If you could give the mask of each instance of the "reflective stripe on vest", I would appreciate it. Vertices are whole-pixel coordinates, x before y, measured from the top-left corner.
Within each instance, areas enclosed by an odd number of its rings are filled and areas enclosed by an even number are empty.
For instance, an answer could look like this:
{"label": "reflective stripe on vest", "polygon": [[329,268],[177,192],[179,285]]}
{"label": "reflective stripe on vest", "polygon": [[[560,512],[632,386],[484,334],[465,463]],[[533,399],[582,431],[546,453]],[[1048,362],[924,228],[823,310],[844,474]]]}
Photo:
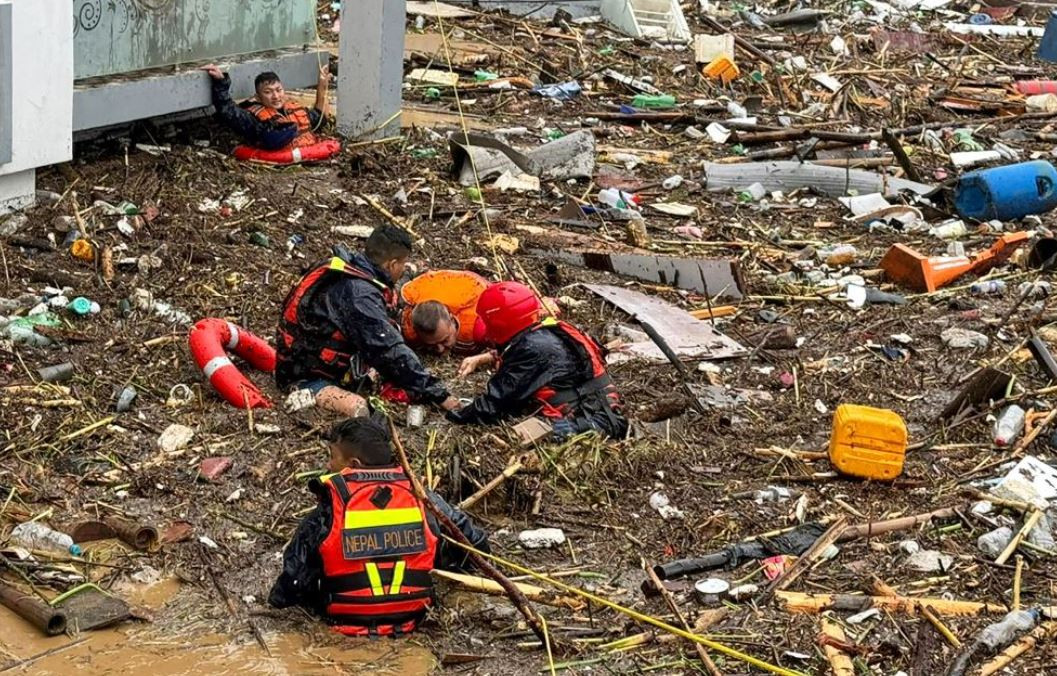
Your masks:
{"label": "reflective stripe on vest", "polygon": [[[438,540],[429,528],[423,507],[411,491],[410,483],[398,467],[374,470],[347,469],[340,473],[320,477],[321,498],[330,502],[334,516],[330,529],[319,548],[323,568],[322,591],[326,594],[325,613],[341,632],[355,634],[361,627],[382,634],[403,628],[407,631],[432,603],[432,581],[429,574],[435,561]],[[358,556],[371,551],[382,552],[376,556]]]}

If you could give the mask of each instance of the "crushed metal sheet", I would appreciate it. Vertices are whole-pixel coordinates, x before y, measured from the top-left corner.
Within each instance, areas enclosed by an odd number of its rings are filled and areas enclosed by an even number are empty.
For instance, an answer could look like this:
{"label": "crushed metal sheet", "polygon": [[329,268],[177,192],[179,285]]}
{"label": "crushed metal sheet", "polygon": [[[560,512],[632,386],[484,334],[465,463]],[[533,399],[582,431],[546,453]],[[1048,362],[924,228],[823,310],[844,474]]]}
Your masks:
{"label": "crushed metal sheet", "polygon": [[[517,174],[527,174],[545,179],[557,180],[592,177],[595,169],[595,139],[590,131],[580,130],[523,153],[495,138],[481,134],[455,134],[448,140],[453,162],[453,172],[463,186],[475,185],[476,181],[499,176],[507,171]],[[477,179],[473,176],[476,168]]]}
{"label": "crushed metal sheet", "polygon": [[[704,359],[726,359],[745,355],[748,351],[737,342],[715,330],[709,322],[697,320],[687,312],[663,300],[629,289],[608,285],[589,285],[584,287],[641,321],[649,323],[665,340],[676,354],[682,357]],[[622,352],[610,354],[611,361],[619,361],[630,355],[666,363],[666,357],[652,341],[647,340],[626,345]]]}
{"label": "crushed metal sheet", "polygon": [[566,249],[541,250],[537,248],[529,251],[568,263],[596,270],[612,272],[652,283],[671,285],[703,294],[707,292],[711,297],[738,300],[744,296],[745,287],[738,261],[723,259],[704,259],[671,257],[648,254],[581,251]]}

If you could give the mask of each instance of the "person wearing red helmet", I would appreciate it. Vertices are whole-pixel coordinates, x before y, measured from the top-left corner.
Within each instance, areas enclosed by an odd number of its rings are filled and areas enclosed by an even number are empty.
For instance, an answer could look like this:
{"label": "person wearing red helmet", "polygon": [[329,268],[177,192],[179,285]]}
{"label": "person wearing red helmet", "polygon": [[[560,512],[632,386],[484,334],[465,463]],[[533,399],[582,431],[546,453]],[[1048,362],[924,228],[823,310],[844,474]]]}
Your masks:
{"label": "person wearing red helmet", "polygon": [[[484,338],[496,345],[496,372],[489,381],[484,392],[466,406],[448,412],[447,418],[457,424],[490,424],[535,410],[552,421],[555,437],[559,439],[591,430],[612,438],[623,438],[629,425],[623,414],[619,395],[606,369],[602,348],[594,339],[570,324],[551,317],[541,318],[542,305],[533,290],[517,282],[509,281],[491,285],[482,293],[477,305],[477,314],[484,328]],[[469,372],[484,362],[484,356],[464,361],[460,374]],[[473,359],[480,359],[480,363],[468,364]]]}

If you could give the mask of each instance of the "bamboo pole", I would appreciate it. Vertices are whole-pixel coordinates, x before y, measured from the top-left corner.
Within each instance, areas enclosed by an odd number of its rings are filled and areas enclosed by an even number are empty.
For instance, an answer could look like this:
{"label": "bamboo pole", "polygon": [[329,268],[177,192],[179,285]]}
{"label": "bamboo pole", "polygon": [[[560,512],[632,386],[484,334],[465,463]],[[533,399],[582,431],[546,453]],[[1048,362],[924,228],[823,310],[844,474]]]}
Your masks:
{"label": "bamboo pole", "polygon": [[[828,642],[823,641],[823,649],[826,657],[830,664],[834,676],[855,676],[854,666],[850,657],[836,646]],[[847,643],[847,638],[840,624],[828,617],[822,616],[821,622],[822,635],[843,643]]]}
{"label": "bamboo pole", "polygon": [[1004,605],[998,604],[922,597],[886,596],[866,596],[846,594],[817,594],[783,591],[777,591],[776,598],[787,612],[796,613],[818,613],[832,609],[837,610],[860,611],[875,607],[892,612],[914,615],[919,614],[921,609],[927,607],[939,616],[973,616],[983,614],[1004,614],[1008,610]]}
{"label": "bamboo pole", "polygon": [[844,542],[864,537],[878,535],[896,531],[906,530],[935,519],[956,517],[959,507],[944,508],[926,513],[882,521],[849,526],[844,529],[837,541]]}
{"label": "bamboo pole", "polygon": [[[681,610],[671,594],[654,571],[653,567],[648,565],[643,560],[643,568],[654,586],[664,598],[666,604],[676,617],[685,630],[690,631],[690,626]],[[693,644],[702,663],[711,676],[722,676],[722,673],[711,659],[703,646],[697,642]]]}
{"label": "bamboo pole", "polygon": [[548,639],[542,627],[538,616],[532,608],[524,594],[502,573],[491,564],[481,553],[477,551],[448,516],[437,507],[423,488],[417,476],[413,471],[393,421],[390,417],[388,421],[395,452],[398,460],[411,484],[414,494],[431,513],[436,517],[442,528],[450,534],[450,541],[457,543],[470,553],[470,558],[481,571],[500,585],[510,600],[525,618],[528,625],[541,643],[548,645]]}
{"label": "bamboo pole", "polygon": [[992,660],[984,664],[978,672],[978,676],[989,676],[1003,669],[1021,655],[1035,648],[1038,643],[1057,635],[1057,621],[1051,620],[1043,623],[1008,647]]}
{"label": "bamboo pole", "polygon": [[[430,572],[433,576],[458,585],[466,590],[499,596],[507,594],[502,586],[490,579],[438,569],[434,569]],[[533,585],[521,583],[513,583],[528,599],[536,602],[577,611],[581,610],[587,605],[582,599],[564,596],[557,596],[544,588]]]}
{"label": "bamboo pole", "polygon": [[936,615],[929,607],[922,607],[920,610],[922,616],[933,625],[936,630],[956,649],[962,647],[962,642],[958,638]]}
{"label": "bamboo pole", "polygon": [[705,637],[671,625],[659,619],[620,605],[612,601],[546,576],[520,565],[492,554],[479,551],[469,545],[445,536],[448,541],[471,553],[498,563],[511,569],[580,596],[599,605],[615,610],[636,620],[659,628],[669,633],[701,644],[708,648],[766,671],[783,676],[807,676],[803,673],[772,664]]}
{"label": "bamboo pole", "polygon": [[1025,520],[1023,525],[1006,547],[995,560],[995,564],[1004,564],[1015,551],[1021,542],[1038,522],[1041,518],[1043,513],[1041,510],[1035,509]]}
{"label": "bamboo pole", "polygon": [[534,454],[527,453],[515,458],[502,472],[487,483],[480,489],[472,495],[468,497],[458,504],[458,509],[467,509],[471,507],[512,476],[523,469],[530,467],[533,463]]}

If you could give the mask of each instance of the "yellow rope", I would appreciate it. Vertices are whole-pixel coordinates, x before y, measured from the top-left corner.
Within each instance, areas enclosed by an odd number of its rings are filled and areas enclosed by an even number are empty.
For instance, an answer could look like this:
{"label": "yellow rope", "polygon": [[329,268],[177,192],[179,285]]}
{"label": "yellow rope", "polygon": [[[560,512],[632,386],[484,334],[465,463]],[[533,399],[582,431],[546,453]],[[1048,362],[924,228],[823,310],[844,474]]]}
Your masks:
{"label": "yellow rope", "polygon": [[[467,153],[473,172],[476,189],[479,197],[484,224],[488,233],[490,246],[497,271],[502,274],[506,268],[499,255],[489,218],[487,206],[474,159],[472,153]],[[434,0],[437,11],[437,20],[448,69],[450,74],[455,74],[451,52],[447,34],[441,17],[440,4],[439,0]],[[458,88],[457,83],[452,87],[464,140],[468,135],[468,129]]]}
{"label": "yellow rope", "polygon": [[600,605],[610,608],[637,620],[657,627],[667,632],[697,643],[727,656],[780,676],[807,676],[800,672],[774,665],[704,637],[666,623],[656,618],[641,613],[557,580],[491,554],[480,551],[444,535],[445,540],[476,554],[523,574],[553,585],[563,590],[583,597]]}
{"label": "yellow rope", "polygon": [[542,615],[538,615],[539,619],[544,636],[546,640],[545,645],[547,653],[549,668],[552,676],[556,676],[556,672],[553,657],[550,637],[548,627],[545,619]]}

